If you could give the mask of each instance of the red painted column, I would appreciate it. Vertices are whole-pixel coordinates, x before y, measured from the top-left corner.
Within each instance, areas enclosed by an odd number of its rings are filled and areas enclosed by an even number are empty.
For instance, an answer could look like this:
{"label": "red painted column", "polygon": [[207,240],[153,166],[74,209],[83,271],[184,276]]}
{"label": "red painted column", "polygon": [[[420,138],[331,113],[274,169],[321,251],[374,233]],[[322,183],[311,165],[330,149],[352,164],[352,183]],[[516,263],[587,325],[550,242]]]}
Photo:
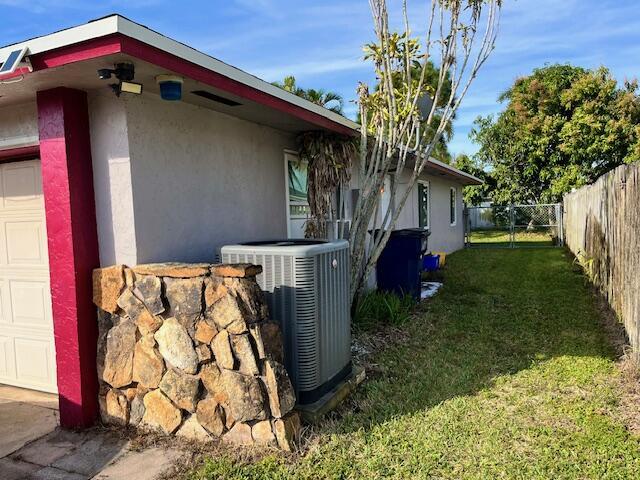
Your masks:
{"label": "red painted column", "polygon": [[71,428],[87,427],[94,423],[98,413],[97,394],[96,351],[97,333],[96,310],[92,303],[91,270],[99,265],[99,261],[87,100],[85,92],[66,88],[56,88],[37,93],[38,120],[42,177],[46,216],[57,371],[61,426]]}

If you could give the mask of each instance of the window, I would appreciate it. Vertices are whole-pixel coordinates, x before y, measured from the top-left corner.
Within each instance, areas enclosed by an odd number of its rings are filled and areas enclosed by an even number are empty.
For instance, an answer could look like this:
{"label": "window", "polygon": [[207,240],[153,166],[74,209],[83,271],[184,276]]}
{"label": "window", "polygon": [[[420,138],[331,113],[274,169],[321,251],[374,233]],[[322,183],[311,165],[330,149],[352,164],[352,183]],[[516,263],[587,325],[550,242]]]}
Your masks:
{"label": "window", "polygon": [[305,226],[310,214],[310,208],[307,200],[308,184],[308,166],[306,162],[300,160],[297,154],[293,152],[285,151],[285,169],[286,201],[287,234],[289,238],[304,238]]}
{"label": "window", "polygon": [[428,182],[418,181],[418,205],[419,227],[421,228],[428,229],[430,226],[430,190]]}
{"label": "window", "polygon": [[307,164],[297,159],[291,159],[287,161],[288,173],[289,211],[291,218],[307,218],[309,212],[309,208],[307,200],[308,184]]}
{"label": "window", "polygon": [[455,187],[451,187],[450,190],[450,225],[455,226],[457,222],[457,192]]}

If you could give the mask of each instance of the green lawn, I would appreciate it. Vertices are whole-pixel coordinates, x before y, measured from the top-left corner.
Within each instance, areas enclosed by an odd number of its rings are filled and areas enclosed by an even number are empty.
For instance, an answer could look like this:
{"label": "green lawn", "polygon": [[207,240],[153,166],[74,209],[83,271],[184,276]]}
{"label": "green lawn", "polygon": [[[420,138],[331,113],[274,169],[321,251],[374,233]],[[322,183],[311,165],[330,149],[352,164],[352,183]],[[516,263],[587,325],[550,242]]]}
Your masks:
{"label": "green lawn", "polygon": [[[470,243],[473,245],[480,245],[496,247],[506,247],[510,246],[511,239],[509,229],[493,229],[491,230],[480,230],[472,231],[470,235]],[[553,246],[553,240],[550,231],[546,229],[542,229],[534,231],[529,231],[521,228],[516,230],[514,241],[518,246]]]}
{"label": "green lawn", "polygon": [[236,463],[230,457],[212,458],[188,479],[374,478],[527,479],[640,479],[640,438],[629,433],[617,418],[619,387],[615,354],[601,326],[593,299],[581,276],[573,271],[570,261],[561,249],[529,249],[521,250],[466,250],[448,257],[443,291],[421,308],[420,315],[407,326],[406,344],[388,348],[374,359],[381,369],[359,389],[352,404],[357,406],[323,427],[318,444],[303,456],[293,459],[273,453],[255,463]]}

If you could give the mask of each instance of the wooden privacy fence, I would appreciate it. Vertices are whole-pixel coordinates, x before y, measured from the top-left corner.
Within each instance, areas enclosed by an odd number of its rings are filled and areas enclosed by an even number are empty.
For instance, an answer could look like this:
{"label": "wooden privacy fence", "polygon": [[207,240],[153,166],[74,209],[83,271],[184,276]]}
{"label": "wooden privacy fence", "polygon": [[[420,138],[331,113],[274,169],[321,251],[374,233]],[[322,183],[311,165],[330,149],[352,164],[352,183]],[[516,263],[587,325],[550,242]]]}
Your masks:
{"label": "wooden privacy fence", "polygon": [[568,247],[581,261],[589,273],[593,282],[605,297],[613,309],[623,322],[636,358],[640,357],[640,164],[621,166],[599,178],[594,184],[584,187],[564,197],[565,240]]}

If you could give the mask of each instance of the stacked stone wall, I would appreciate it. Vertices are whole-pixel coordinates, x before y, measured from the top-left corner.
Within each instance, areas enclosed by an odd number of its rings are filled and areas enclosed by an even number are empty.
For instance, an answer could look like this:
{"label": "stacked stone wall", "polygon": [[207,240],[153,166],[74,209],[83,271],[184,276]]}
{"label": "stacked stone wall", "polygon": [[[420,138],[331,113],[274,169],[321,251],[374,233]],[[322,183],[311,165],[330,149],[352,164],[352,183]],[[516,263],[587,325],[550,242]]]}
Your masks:
{"label": "stacked stone wall", "polygon": [[291,451],[297,440],[301,424],[298,413],[293,410],[296,402],[294,390],[283,364],[283,349],[280,328],[270,317],[263,295],[255,279],[262,267],[247,264],[221,265],[172,263],[131,266],[118,265],[94,270],[93,278],[94,302],[98,308],[99,333],[97,367],[100,386],[99,403],[103,423],[158,429],[166,433],[207,442],[216,438],[240,445],[270,445]]}

